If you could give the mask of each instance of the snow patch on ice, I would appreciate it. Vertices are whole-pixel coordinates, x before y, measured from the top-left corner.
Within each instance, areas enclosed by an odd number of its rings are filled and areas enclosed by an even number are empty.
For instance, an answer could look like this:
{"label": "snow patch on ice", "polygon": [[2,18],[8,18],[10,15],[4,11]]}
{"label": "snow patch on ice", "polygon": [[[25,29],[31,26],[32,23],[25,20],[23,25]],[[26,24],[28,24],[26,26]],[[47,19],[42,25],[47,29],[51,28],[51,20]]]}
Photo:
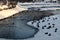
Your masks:
{"label": "snow patch on ice", "polygon": [[[29,25],[37,28],[39,29],[38,33],[33,38],[25,39],[25,40],[60,40],[60,15],[49,16],[49,17],[46,17],[40,20],[35,22],[34,21],[31,21],[27,23]],[[32,22],[33,22],[33,25]],[[38,26],[37,23],[38,23]],[[43,21],[43,20],[45,20]],[[39,27],[38,27],[39,26]]]}

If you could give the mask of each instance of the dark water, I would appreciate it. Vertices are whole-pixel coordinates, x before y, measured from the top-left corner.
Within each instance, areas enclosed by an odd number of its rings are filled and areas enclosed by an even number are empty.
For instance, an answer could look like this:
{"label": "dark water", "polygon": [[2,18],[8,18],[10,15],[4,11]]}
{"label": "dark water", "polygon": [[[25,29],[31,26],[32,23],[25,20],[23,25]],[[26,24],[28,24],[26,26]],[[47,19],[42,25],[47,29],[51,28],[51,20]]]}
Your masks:
{"label": "dark water", "polygon": [[60,10],[48,10],[48,12],[55,14],[60,14]]}

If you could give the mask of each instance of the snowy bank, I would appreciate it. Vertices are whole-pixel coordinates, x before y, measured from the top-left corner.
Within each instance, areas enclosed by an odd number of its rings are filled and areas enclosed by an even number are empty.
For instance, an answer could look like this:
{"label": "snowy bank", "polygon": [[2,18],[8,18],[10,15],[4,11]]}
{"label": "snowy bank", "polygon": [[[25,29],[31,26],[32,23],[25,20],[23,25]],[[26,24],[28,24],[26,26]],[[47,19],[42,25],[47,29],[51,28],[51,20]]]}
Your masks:
{"label": "snowy bank", "polygon": [[[0,19],[3,19],[11,16],[17,13],[22,11],[27,10],[27,9],[20,7],[17,5],[16,8],[4,10],[0,11]],[[2,7],[3,8],[6,6]],[[0,8],[1,8],[1,7],[0,6]]]}

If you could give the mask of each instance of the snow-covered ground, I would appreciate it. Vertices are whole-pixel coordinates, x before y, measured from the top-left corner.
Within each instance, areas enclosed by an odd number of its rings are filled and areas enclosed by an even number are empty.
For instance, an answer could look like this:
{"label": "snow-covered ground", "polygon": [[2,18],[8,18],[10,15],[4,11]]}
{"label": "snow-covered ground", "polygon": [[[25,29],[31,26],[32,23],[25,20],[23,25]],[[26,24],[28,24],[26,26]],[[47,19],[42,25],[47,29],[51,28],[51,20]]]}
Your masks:
{"label": "snow-covered ground", "polygon": [[[17,5],[16,8],[9,9],[0,11],[0,19],[6,18],[11,16],[17,13],[28,9],[22,8]],[[5,6],[4,7],[0,7],[1,8],[3,9]]]}
{"label": "snow-covered ground", "polygon": [[38,21],[37,20],[28,22],[27,24],[31,26],[35,27],[39,29],[38,33],[32,38],[26,39],[24,40],[60,40],[60,15],[52,15],[54,16],[45,17],[42,19]]}
{"label": "snow-covered ground", "polygon": [[[18,2],[18,6],[19,5],[22,7],[27,9],[31,8],[32,10],[32,7],[37,8],[38,10],[38,7],[41,11],[44,10],[52,10],[60,9],[60,4],[56,3],[52,3],[40,2],[33,2],[35,3],[31,2],[27,2],[23,3]],[[44,8],[46,7],[52,7],[50,8]],[[41,9],[39,8],[44,7]],[[53,9],[52,8],[53,6]]]}

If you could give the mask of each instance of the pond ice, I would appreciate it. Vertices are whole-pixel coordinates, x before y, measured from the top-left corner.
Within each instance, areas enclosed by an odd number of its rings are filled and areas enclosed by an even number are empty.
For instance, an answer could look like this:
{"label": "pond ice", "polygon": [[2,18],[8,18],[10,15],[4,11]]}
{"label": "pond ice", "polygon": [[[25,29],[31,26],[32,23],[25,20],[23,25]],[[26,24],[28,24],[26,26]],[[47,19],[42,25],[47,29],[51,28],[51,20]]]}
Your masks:
{"label": "pond ice", "polygon": [[[53,16],[46,17],[38,21],[36,21],[34,22],[34,21],[27,22],[27,24],[36,28],[38,28],[39,30],[38,33],[33,38],[27,39],[26,40],[60,40],[60,15],[53,15]],[[39,27],[37,26],[37,23],[38,23]],[[42,22],[42,20],[45,20]],[[44,27],[44,29],[41,28]],[[49,20],[48,22],[47,20]],[[34,23],[32,24],[32,22]],[[47,34],[45,34],[46,32]],[[39,22],[39,23],[38,22]],[[50,36],[49,36],[50,35]]]}

